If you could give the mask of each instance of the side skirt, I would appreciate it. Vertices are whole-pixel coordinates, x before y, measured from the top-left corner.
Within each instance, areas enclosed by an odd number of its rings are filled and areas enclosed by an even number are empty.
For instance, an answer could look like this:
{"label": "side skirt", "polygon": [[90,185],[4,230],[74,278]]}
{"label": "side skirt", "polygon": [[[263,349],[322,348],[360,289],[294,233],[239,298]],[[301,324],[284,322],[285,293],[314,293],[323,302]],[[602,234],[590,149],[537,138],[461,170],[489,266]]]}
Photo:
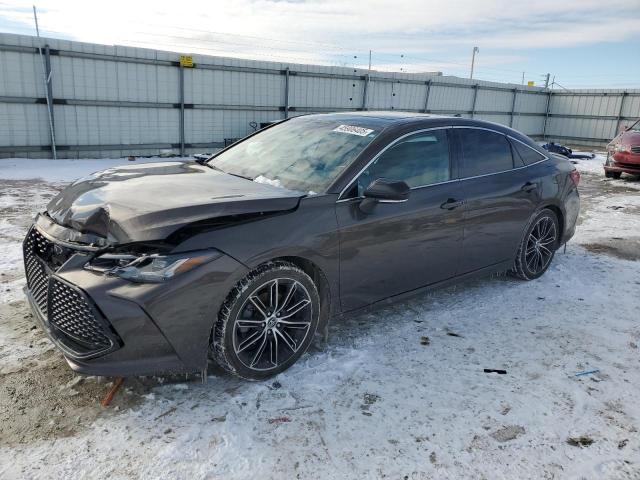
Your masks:
{"label": "side skirt", "polygon": [[436,290],[460,283],[474,278],[487,277],[493,274],[505,272],[509,270],[513,267],[513,260],[509,260],[492,265],[433,284],[416,289],[381,300],[369,305],[345,312],[340,313],[333,316],[332,320],[339,319],[347,315],[356,315],[374,312],[386,307],[427,293]]}

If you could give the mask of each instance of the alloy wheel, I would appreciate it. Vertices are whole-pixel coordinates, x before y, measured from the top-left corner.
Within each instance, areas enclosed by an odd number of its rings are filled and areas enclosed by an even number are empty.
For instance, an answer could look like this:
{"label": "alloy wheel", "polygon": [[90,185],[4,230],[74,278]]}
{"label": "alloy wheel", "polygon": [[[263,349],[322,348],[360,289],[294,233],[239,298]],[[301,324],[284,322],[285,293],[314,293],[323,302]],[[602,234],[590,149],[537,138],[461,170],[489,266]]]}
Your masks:
{"label": "alloy wheel", "polygon": [[312,322],[312,303],[308,290],[299,282],[289,278],[276,278],[257,287],[247,298],[239,310],[234,323],[233,332],[233,343],[234,353],[243,365],[249,369],[263,371],[274,369],[286,362],[297,352],[304,343],[310,331]]}
{"label": "alloy wheel", "polygon": [[553,257],[554,249],[557,239],[557,232],[556,225],[552,218],[544,216],[537,221],[532,229],[527,240],[525,258],[527,269],[534,274],[544,271]]}

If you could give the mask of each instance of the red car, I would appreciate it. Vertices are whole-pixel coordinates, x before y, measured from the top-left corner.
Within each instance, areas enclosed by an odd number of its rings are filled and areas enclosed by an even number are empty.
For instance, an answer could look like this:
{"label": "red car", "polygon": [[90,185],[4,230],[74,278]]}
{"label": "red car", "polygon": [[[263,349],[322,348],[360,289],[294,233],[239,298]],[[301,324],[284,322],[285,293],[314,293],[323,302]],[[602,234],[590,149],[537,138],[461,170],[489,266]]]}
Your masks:
{"label": "red car", "polygon": [[606,177],[618,179],[623,172],[631,174],[640,175],[640,119],[629,127],[625,127],[607,146],[608,155],[604,167]]}

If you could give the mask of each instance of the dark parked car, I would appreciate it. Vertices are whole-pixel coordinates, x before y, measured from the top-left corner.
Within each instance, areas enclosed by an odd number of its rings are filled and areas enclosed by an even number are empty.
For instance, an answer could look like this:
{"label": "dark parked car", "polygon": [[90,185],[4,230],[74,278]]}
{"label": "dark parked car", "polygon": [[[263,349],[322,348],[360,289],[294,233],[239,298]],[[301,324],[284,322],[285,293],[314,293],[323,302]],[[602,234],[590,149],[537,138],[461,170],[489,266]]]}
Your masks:
{"label": "dark parked car", "polygon": [[624,127],[618,135],[607,145],[607,159],[604,165],[605,177],[619,179],[623,173],[627,173],[636,175],[640,175],[640,119],[630,126]]}
{"label": "dark parked car", "polygon": [[205,371],[210,360],[243,378],[262,379],[287,369],[304,353],[315,335],[334,317],[473,276],[509,271],[528,281],[544,274],[557,248],[572,238],[579,210],[578,175],[571,162],[550,156],[528,137],[500,125],[468,119],[401,113],[369,112],[302,116],[268,127],[231,146],[205,162],[169,162],[113,168],[79,180],[60,193],[37,218],[23,245],[28,287],[26,291],[36,317],[75,371],[89,374],[118,375]]}

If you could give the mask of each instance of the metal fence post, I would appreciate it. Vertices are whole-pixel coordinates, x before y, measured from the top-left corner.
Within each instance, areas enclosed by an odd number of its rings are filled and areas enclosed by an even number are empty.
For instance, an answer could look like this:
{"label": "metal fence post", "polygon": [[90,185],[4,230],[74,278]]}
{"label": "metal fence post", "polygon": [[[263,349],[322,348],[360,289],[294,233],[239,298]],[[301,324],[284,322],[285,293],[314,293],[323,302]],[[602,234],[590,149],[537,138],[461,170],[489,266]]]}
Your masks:
{"label": "metal fence post", "polygon": [[181,64],[179,67],[179,84],[180,106],[180,120],[179,125],[180,133],[180,155],[183,156],[185,155],[185,118],[184,114],[185,110],[184,81],[184,68]]}
{"label": "metal fence post", "polygon": [[615,131],[613,132],[613,136],[617,136],[619,132],[620,124],[623,112],[625,97],[626,97],[628,93],[627,91],[623,91],[621,95],[621,100],[618,114],[616,124]]}
{"label": "metal fence post", "polygon": [[518,91],[517,88],[514,88],[513,93],[510,121],[509,126],[513,127],[514,118],[517,95]]}
{"label": "metal fence post", "polygon": [[[54,126],[53,109],[52,84],[51,83],[52,75],[50,59],[50,52],[49,45],[45,45],[45,51],[44,56],[40,45],[38,48],[42,62],[44,83],[49,126],[51,141],[51,150],[53,159],[57,161],[57,151]],[[37,17],[36,19],[36,28],[37,26]],[[35,14],[35,5],[34,8],[34,16]],[[38,39],[39,37],[39,30],[38,32]]]}
{"label": "metal fence post", "polygon": [[52,127],[53,129],[55,126],[53,104],[52,78],[52,74],[50,54],[50,47],[47,43],[45,46],[45,69],[47,77],[47,94],[49,101],[48,106]]}
{"label": "metal fence post", "polygon": [[426,87],[425,100],[424,104],[423,113],[427,113],[428,111],[428,103],[430,94],[431,84],[431,80],[427,80],[429,81],[426,81]]}
{"label": "metal fence post", "polygon": [[471,112],[471,118],[474,118],[477,98],[479,88],[479,84],[475,84],[474,87],[474,91],[472,107]]}
{"label": "metal fence post", "polygon": [[548,93],[546,109],[543,128],[543,140],[546,140],[546,135],[548,123],[548,117],[549,119],[551,105],[552,91],[549,91]]}
{"label": "metal fence post", "polygon": [[290,73],[290,69],[288,66],[285,71],[285,80],[284,101],[285,99],[284,114],[286,120],[289,116],[289,91]]}
{"label": "metal fence post", "polygon": [[368,72],[365,76],[365,81],[363,89],[362,108],[363,112],[367,110],[368,88],[370,79],[370,75]]}

